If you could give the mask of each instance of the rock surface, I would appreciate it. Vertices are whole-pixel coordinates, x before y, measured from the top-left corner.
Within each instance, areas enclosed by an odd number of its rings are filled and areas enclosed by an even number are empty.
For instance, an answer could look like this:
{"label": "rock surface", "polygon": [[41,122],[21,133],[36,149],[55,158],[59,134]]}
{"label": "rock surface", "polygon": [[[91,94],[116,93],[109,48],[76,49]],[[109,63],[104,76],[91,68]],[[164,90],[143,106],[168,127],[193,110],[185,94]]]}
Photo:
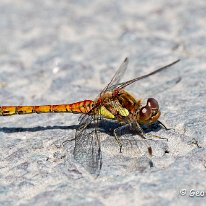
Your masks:
{"label": "rock surface", "polygon": [[[129,55],[130,61],[129,67],[123,80],[127,80],[146,73],[180,58],[181,62],[161,73],[126,88],[138,98],[154,97],[159,101],[162,113],[161,120],[169,127],[174,129],[168,131],[163,129],[151,133],[168,139],[168,142],[160,140],[153,141],[153,168],[146,156],[136,156],[125,151],[121,155],[112,135],[102,134],[103,165],[99,178],[94,178],[73,159],[74,140],[62,145],[63,142],[74,137],[76,125],[78,125],[78,115],[70,114],[48,114],[1,117],[0,136],[0,206],[19,205],[122,205],[203,205],[206,200],[206,117],[206,57],[206,4],[204,0],[167,1],[163,0],[93,1],[80,0],[62,1],[47,0],[43,1],[9,0],[2,0],[0,4],[0,93],[1,105],[28,105],[69,103],[85,99],[94,99],[104,86],[108,83],[118,66],[125,57]],[[198,197],[194,192],[202,191],[203,197]]]}

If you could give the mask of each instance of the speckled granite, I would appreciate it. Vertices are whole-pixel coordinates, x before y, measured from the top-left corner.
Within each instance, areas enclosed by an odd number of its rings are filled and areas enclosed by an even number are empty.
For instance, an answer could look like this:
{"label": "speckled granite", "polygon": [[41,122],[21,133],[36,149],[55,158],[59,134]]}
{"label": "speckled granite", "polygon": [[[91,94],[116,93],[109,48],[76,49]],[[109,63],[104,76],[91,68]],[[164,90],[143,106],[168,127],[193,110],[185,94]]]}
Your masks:
{"label": "speckled granite", "polygon": [[[155,141],[154,145],[153,168],[148,163],[148,158],[144,156],[138,157],[124,153],[120,154],[118,146],[114,141],[114,137],[107,134],[102,134],[103,166],[100,176],[96,179],[89,174],[83,167],[75,162],[73,156],[74,141],[67,142],[63,147],[63,142],[74,137],[75,129],[78,124],[78,115],[68,114],[48,114],[1,117],[0,134],[0,206],[24,205],[121,205],[204,205],[206,197],[189,197],[195,194],[190,192],[191,188],[197,191],[206,191],[206,143],[205,139],[206,127],[206,80],[206,4],[204,0],[167,1],[163,0],[93,1],[82,0],[58,1],[46,0],[42,1],[38,0],[31,1],[21,0],[1,0],[0,5],[0,91],[1,105],[16,105],[69,103],[85,99],[94,99],[101,90],[109,81],[118,66],[125,57],[129,55],[130,63],[124,80],[130,79],[153,70],[180,57],[181,62],[160,74],[156,75],[127,88],[138,98],[155,97],[160,103],[162,115],[160,120],[173,129],[168,131],[162,129],[154,133],[162,137],[168,138],[168,142],[162,141]],[[181,188],[187,190],[187,195],[180,195]]]}

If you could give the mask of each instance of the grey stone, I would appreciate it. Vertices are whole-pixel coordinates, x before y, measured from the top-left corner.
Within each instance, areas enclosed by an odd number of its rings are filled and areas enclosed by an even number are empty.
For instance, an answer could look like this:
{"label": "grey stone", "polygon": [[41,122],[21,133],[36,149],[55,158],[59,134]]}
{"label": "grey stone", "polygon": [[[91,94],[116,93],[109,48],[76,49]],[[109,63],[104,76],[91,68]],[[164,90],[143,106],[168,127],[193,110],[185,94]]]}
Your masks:
{"label": "grey stone", "polygon": [[[158,100],[161,110],[161,121],[172,130],[152,130],[148,133],[169,139],[167,141],[155,139],[149,141],[153,149],[153,156],[149,157],[145,154],[138,156],[136,152],[140,150],[146,151],[145,147],[137,145],[132,151],[127,147],[119,154],[119,148],[112,135],[102,131],[101,136],[103,161],[102,170],[97,178],[93,176],[73,159],[74,141],[70,141],[74,136],[78,123],[78,115],[72,114],[38,114],[5,117],[1,117],[0,134],[0,205],[154,205],[205,205],[206,195],[206,126],[206,62],[206,12],[206,4],[204,0],[171,1],[167,0],[146,1],[134,0],[125,1],[65,0],[60,1],[48,0],[43,1],[9,0],[1,0],[0,7],[0,92],[1,105],[29,105],[70,103],[86,99],[95,99],[99,93],[107,84],[123,59],[128,55],[130,60],[129,67],[122,81],[131,79],[146,73],[180,58],[181,62],[162,72],[132,85],[127,88],[135,97],[146,99],[151,96]],[[183,196],[179,193],[185,189],[187,193]],[[200,191],[204,192],[204,197],[198,196]],[[135,138],[130,133],[129,138]]]}

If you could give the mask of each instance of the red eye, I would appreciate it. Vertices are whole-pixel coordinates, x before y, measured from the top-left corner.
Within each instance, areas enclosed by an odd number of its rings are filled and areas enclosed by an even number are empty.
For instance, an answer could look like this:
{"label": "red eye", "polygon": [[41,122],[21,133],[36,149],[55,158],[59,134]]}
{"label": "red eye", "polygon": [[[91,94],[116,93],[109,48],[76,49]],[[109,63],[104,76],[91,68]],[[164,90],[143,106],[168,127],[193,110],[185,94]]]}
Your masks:
{"label": "red eye", "polygon": [[149,106],[146,106],[141,108],[139,113],[140,115],[140,119],[142,120],[146,120],[150,118],[151,116],[152,111]]}
{"label": "red eye", "polygon": [[147,101],[147,105],[153,110],[159,110],[159,106],[157,101],[153,98],[149,98]]}

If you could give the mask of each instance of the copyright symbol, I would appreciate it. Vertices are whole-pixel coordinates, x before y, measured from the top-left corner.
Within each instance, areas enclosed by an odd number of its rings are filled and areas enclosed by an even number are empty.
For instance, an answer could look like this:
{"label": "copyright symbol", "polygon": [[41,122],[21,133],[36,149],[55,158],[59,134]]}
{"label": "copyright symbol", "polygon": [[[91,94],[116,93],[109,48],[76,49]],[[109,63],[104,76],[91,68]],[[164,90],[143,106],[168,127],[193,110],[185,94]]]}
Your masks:
{"label": "copyright symbol", "polygon": [[183,196],[185,196],[187,192],[186,189],[181,189],[180,191],[180,195]]}

